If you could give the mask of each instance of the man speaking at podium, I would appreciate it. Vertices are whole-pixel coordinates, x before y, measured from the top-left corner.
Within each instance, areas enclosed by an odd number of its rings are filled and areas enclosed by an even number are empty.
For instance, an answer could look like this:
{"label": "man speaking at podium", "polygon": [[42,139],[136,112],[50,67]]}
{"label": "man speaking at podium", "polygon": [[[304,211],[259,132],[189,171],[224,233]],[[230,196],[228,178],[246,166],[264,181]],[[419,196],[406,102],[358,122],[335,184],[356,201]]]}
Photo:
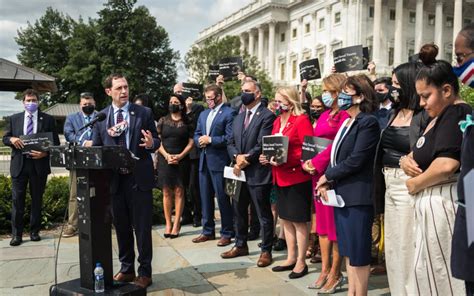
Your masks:
{"label": "man speaking at podium", "polygon": [[[151,153],[159,148],[160,144],[151,109],[134,104],[129,102],[129,90],[126,78],[120,74],[112,74],[105,79],[104,86],[106,94],[112,98],[111,104],[101,111],[107,116],[105,120],[96,124],[93,131],[93,146],[122,146],[128,149],[137,160],[134,170],[123,168],[114,173],[111,184],[111,188],[113,211],[113,222],[116,232],[119,250],[119,258],[121,265],[119,272],[114,276],[114,280],[122,282],[134,282],[134,284],[145,288],[152,283],[152,272],[151,268],[152,254],[152,190],[154,186],[153,161],[152,163]],[[135,273],[134,230],[137,243],[139,268],[137,278]]]}

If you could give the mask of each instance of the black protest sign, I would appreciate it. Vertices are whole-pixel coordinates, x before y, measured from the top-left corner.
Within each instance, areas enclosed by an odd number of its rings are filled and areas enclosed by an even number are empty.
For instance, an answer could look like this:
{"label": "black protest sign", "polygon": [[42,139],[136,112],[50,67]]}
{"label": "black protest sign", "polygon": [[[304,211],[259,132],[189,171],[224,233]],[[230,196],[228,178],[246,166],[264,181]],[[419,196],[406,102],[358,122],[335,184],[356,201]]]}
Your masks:
{"label": "black protest sign", "polygon": [[209,79],[211,82],[215,82],[217,77],[219,76],[219,65],[209,65]]}
{"label": "black protest sign", "polygon": [[202,98],[203,89],[203,85],[201,84],[187,83],[183,83],[183,89],[182,96],[185,98],[191,97],[195,100],[201,100]]}
{"label": "black protest sign", "polygon": [[363,48],[360,44],[356,46],[354,46],[338,49],[333,52],[334,61],[334,65],[336,69],[336,72],[340,73],[350,71],[363,70],[364,63],[363,60]]}
{"label": "black protest sign", "polygon": [[225,79],[233,78],[238,76],[238,73],[243,71],[243,62],[241,57],[226,57],[228,58],[224,58],[219,61],[219,74],[223,75]]}
{"label": "black protest sign", "polygon": [[369,48],[367,47],[363,47],[363,69],[367,69],[368,68],[369,60]]}
{"label": "black protest sign", "polygon": [[320,70],[319,61],[316,57],[315,59],[311,59],[306,61],[304,61],[299,65],[301,81],[305,79],[309,81],[310,80],[314,80],[320,78],[321,78],[321,74]]}

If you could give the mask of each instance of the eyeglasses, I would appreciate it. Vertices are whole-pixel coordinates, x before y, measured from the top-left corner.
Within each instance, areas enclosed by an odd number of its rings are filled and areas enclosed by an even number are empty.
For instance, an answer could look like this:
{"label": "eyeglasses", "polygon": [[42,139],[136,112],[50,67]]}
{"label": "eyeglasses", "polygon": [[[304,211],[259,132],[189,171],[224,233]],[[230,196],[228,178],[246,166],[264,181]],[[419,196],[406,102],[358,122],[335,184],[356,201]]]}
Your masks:
{"label": "eyeglasses", "polygon": [[469,52],[471,53],[463,53],[455,54],[457,63],[460,64],[462,64],[465,58],[470,55],[474,53],[474,51]]}

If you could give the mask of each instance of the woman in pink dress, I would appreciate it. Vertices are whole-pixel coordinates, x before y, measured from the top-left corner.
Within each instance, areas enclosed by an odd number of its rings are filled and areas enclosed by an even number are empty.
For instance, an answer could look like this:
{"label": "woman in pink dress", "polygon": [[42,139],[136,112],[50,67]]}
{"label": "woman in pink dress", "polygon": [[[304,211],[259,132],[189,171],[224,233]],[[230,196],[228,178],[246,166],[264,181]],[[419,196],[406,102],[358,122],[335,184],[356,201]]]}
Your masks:
{"label": "woman in pink dress", "polygon": [[[322,270],[318,279],[311,285],[307,288],[314,289],[320,289],[319,293],[323,294],[328,293],[334,293],[335,289],[342,279],[341,267],[342,261],[338,251],[335,222],[334,219],[333,207],[323,205],[319,199],[314,198],[316,217],[316,231],[319,237],[319,241],[322,260]],[[330,140],[334,139],[341,125],[349,116],[345,111],[339,110],[337,103],[337,98],[341,90],[341,86],[346,77],[344,74],[335,73],[324,78],[322,82],[322,100],[328,110],[321,114],[314,129],[314,136]],[[330,161],[331,144],[325,150],[303,164],[303,169],[313,175],[313,189],[319,179],[324,173]]]}

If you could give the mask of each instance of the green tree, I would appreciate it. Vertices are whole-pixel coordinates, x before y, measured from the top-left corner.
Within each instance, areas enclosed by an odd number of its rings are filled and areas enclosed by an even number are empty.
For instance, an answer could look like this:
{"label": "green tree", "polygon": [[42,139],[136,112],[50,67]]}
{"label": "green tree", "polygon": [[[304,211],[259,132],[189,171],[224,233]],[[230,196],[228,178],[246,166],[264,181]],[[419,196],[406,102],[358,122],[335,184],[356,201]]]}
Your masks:
{"label": "green tree", "polygon": [[[210,82],[208,77],[209,65],[216,65],[220,59],[227,57],[238,56],[242,56],[244,67],[244,72],[248,75],[256,77],[261,84],[264,96],[271,98],[274,96],[274,86],[266,72],[262,68],[257,58],[246,53],[243,56],[240,54],[240,39],[236,36],[226,36],[220,39],[216,38],[211,38],[204,41],[202,45],[198,46],[193,46],[188,52],[185,57],[185,66],[192,78],[198,83],[205,84]],[[238,94],[240,90],[240,83],[236,80],[225,82],[224,87],[226,96],[230,99]]]}
{"label": "green tree", "polygon": [[474,89],[466,85],[462,84],[460,84],[461,86],[460,93],[460,97],[468,103],[474,108]]}
{"label": "green tree", "polygon": [[[60,79],[61,78],[60,71],[66,64],[68,60],[68,47],[75,24],[74,20],[58,11],[48,7],[44,15],[32,25],[29,21],[26,28],[18,31],[18,35],[15,39],[20,48],[20,52],[17,56],[18,60],[24,65],[32,68]],[[58,83],[58,92],[54,94],[45,96],[43,102],[47,105],[51,105],[55,103],[64,101],[67,92],[62,83]]]}

